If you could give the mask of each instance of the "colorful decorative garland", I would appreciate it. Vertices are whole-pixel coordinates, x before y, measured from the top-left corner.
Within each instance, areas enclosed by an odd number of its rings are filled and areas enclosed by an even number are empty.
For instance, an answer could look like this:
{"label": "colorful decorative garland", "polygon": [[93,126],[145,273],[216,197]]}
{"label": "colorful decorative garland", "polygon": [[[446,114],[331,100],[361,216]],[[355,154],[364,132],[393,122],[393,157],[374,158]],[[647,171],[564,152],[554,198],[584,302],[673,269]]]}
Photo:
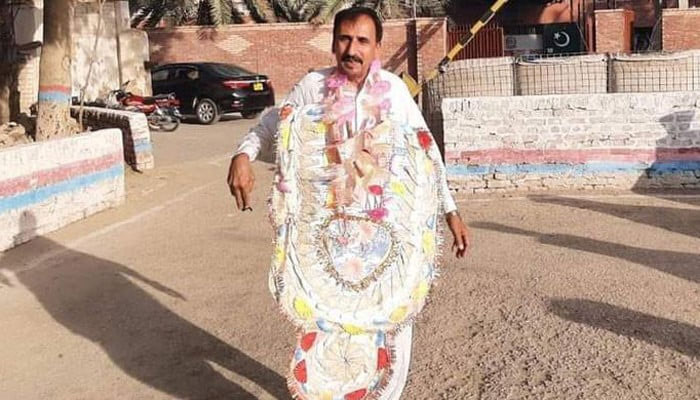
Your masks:
{"label": "colorful decorative garland", "polygon": [[[429,132],[391,120],[390,82],[381,79],[379,63],[373,63],[364,89],[368,96],[357,106],[357,93],[348,83],[345,76],[336,71],[326,79],[327,95],[323,102],[298,109],[286,106],[281,109],[277,156],[277,168],[270,200],[271,220],[276,233],[275,248],[270,276],[270,288],[283,311],[301,332],[292,363],[289,385],[294,396],[301,399],[362,400],[378,398],[391,376],[392,338],[403,325],[411,323],[424,305],[431,285],[437,273],[438,249],[441,241],[437,224],[440,206],[439,177],[431,155],[432,137]],[[356,107],[361,107],[363,119],[359,122]]]}

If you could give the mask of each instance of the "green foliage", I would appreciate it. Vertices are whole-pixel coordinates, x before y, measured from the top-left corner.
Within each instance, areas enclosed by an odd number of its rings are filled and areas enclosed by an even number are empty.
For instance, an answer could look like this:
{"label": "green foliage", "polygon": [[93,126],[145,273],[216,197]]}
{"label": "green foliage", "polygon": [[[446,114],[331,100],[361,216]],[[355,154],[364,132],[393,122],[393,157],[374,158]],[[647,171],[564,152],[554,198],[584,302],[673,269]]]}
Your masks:
{"label": "green foliage", "polygon": [[[132,26],[155,27],[165,18],[175,25],[195,24],[204,25],[218,25],[244,22],[243,12],[246,7],[253,21],[260,23],[280,21],[281,22],[299,22],[328,23],[338,11],[349,6],[365,6],[376,10],[383,19],[400,18],[410,18],[413,14],[413,2],[402,0],[311,0],[307,1],[291,0],[247,0],[235,2],[231,0],[129,0],[132,17]],[[415,0],[415,12],[417,17],[425,17],[444,16],[446,4],[450,1],[430,0]]]}

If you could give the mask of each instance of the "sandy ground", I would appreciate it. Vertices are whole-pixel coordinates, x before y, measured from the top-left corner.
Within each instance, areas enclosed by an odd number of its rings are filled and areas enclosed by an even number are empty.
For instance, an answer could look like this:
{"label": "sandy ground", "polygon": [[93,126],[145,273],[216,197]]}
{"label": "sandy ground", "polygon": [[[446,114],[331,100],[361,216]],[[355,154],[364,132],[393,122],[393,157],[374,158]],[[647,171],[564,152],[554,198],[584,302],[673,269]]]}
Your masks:
{"label": "sandy ground", "polygon": [[[286,399],[285,377],[295,332],[278,311],[266,288],[271,239],[265,204],[270,173],[268,164],[255,164],[260,185],[254,195],[253,213],[236,213],[224,183],[229,150],[251,122],[232,120],[211,127],[185,126],[174,134],[154,134],[157,168],[144,174],[128,173],[128,203],[0,255],[0,399]],[[464,262],[445,256],[442,276],[416,329],[413,364],[404,399],[700,399],[700,196],[576,193],[525,198],[460,198],[459,207],[473,228],[473,254]]]}

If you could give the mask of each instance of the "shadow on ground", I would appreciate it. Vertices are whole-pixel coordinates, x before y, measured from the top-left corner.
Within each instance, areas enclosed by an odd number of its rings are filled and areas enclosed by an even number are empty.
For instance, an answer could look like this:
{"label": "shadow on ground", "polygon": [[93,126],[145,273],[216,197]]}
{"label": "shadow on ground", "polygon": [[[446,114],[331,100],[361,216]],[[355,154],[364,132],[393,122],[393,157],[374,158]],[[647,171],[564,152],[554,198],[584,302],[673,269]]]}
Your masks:
{"label": "shadow on ground", "polygon": [[683,209],[671,207],[630,205],[612,203],[576,198],[541,196],[534,196],[529,199],[536,203],[550,204],[593,211],[625,219],[639,223],[694,237],[700,237],[700,200],[687,200],[686,204],[697,205],[697,209]]}
{"label": "shadow on ground", "polygon": [[581,299],[551,299],[548,308],[550,312],[564,319],[609,331],[621,335],[637,339],[693,357],[700,358],[700,328],[688,324],[653,316],[627,309],[599,302]]}
{"label": "shadow on ground", "polygon": [[574,235],[562,234],[546,234],[495,223],[483,222],[474,222],[472,227],[512,234],[532,237],[536,239],[539,243],[613,257],[649,267],[692,282],[700,283],[700,253],[693,253],[648,249],[621,244],[607,242]]}
{"label": "shadow on ground", "polygon": [[[641,340],[694,357],[700,358],[700,328],[691,325],[653,316],[600,302],[581,299],[550,299],[548,311],[564,319]],[[471,227],[516,235],[528,236],[536,239],[539,243],[614,257],[640,264],[696,283],[700,283],[700,254],[653,250],[612,243],[567,234],[545,234],[495,223],[483,222],[474,222]]]}
{"label": "shadow on ground", "polygon": [[[0,261],[0,269],[15,272],[18,279],[35,297],[46,311],[59,323],[74,334],[85,338],[98,345],[123,372],[149,386],[175,398],[198,399],[228,398],[233,399],[257,399],[254,395],[216,371],[214,365],[244,377],[256,384],[278,399],[289,399],[285,379],[271,369],[169,310],[140,286],[144,286],[166,295],[186,301],[185,296],[125,266],[66,248],[44,237],[38,237],[29,244],[40,251],[34,255],[54,255],[32,269],[18,270],[23,252],[17,250],[7,253]],[[26,213],[22,220],[25,230],[36,226],[34,216]]]}

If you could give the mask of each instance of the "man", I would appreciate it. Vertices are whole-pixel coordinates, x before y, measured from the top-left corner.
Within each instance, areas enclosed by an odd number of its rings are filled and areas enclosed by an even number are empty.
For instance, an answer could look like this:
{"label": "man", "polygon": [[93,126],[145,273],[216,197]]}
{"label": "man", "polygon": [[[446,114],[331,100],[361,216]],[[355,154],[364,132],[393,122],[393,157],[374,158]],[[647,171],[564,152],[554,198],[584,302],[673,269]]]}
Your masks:
{"label": "man", "polygon": [[[318,104],[317,109],[326,110],[321,130],[326,136],[326,171],[335,165],[343,179],[337,178],[325,188],[324,196],[330,197],[328,208],[336,207],[335,218],[344,220],[342,226],[348,223],[345,207],[357,200],[358,194],[364,197],[383,194],[380,176],[379,158],[388,145],[371,147],[374,140],[381,141],[379,131],[386,131],[382,119],[396,121],[395,130],[400,125],[415,128],[419,134],[418,143],[425,148],[427,155],[417,155],[431,161],[437,169],[436,189],[442,201],[440,205],[453,238],[453,249],[458,258],[465,257],[469,244],[469,232],[459,214],[447,187],[444,169],[439,153],[419,109],[401,79],[378,67],[383,32],[381,22],[373,10],[357,7],[341,11],[335,16],[332,48],[338,66],[309,73],[296,85],[285,101],[286,110],[303,110]],[[257,158],[271,159],[276,142],[285,142],[282,146],[291,147],[289,136],[289,119],[297,121],[305,117],[302,112],[290,118],[286,111],[280,113],[268,112],[245,138],[231,162],[228,180],[231,192],[240,211],[249,209],[254,180],[250,163]],[[395,355],[391,361],[393,373],[384,378],[375,378],[372,387],[345,394],[345,399],[362,398],[377,387],[382,399],[398,399],[405,385],[410,358],[412,331],[411,318],[400,324],[384,325],[377,331],[385,330],[390,333]],[[291,389],[302,399],[338,395],[329,391],[314,395],[308,387],[307,363],[297,362],[293,376],[305,384]],[[370,218],[359,222],[373,233],[382,229],[377,228],[387,211],[384,207],[369,211]],[[294,298],[288,313],[311,314],[306,303]],[[283,198],[288,189],[280,189],[286,182],[279,170],[283,169],[278,159],[277,196]],[[316,337],[315,332],[302,335],[300,348],[306,350]],[[356,331],[372,331],[372,325],[344,330],[357,343]],[[351,154],[341,148],[343,144],[352,142],[359,151]],[[286,125],[285,137],[276,141],[281,119]],[[406,192],[404,185],[392,176],[392,186]],[[302,147],[284,156],[307,157],[298,154],[309,148]],[[382,240],[380,235],[369,239],[374,247]],[[298,323],[304,333],[310,329],[301,318]],[[328,387],[345,388],[342,383],[329,382]],[[338,333],[330,328],[321,330],[332,336]],[[343,284],[352,286],[352,282],[336,277]],[[281,260],[292,260],[282,252]],[[365,183],[364,192],[356,187]],[[322,304],[318,309],[329,308],[328,304]],[[380,346],[379,359],[383,359],[383,354]],[[380,384],[375,381],[383,379],[387,381]],[[324,226],[334,223],[331,218]],[[315,115],[312,109],[307,115]],[[347,340],[334,338],[328,340]],[[302,291],[311,291],[305,287]]]}

